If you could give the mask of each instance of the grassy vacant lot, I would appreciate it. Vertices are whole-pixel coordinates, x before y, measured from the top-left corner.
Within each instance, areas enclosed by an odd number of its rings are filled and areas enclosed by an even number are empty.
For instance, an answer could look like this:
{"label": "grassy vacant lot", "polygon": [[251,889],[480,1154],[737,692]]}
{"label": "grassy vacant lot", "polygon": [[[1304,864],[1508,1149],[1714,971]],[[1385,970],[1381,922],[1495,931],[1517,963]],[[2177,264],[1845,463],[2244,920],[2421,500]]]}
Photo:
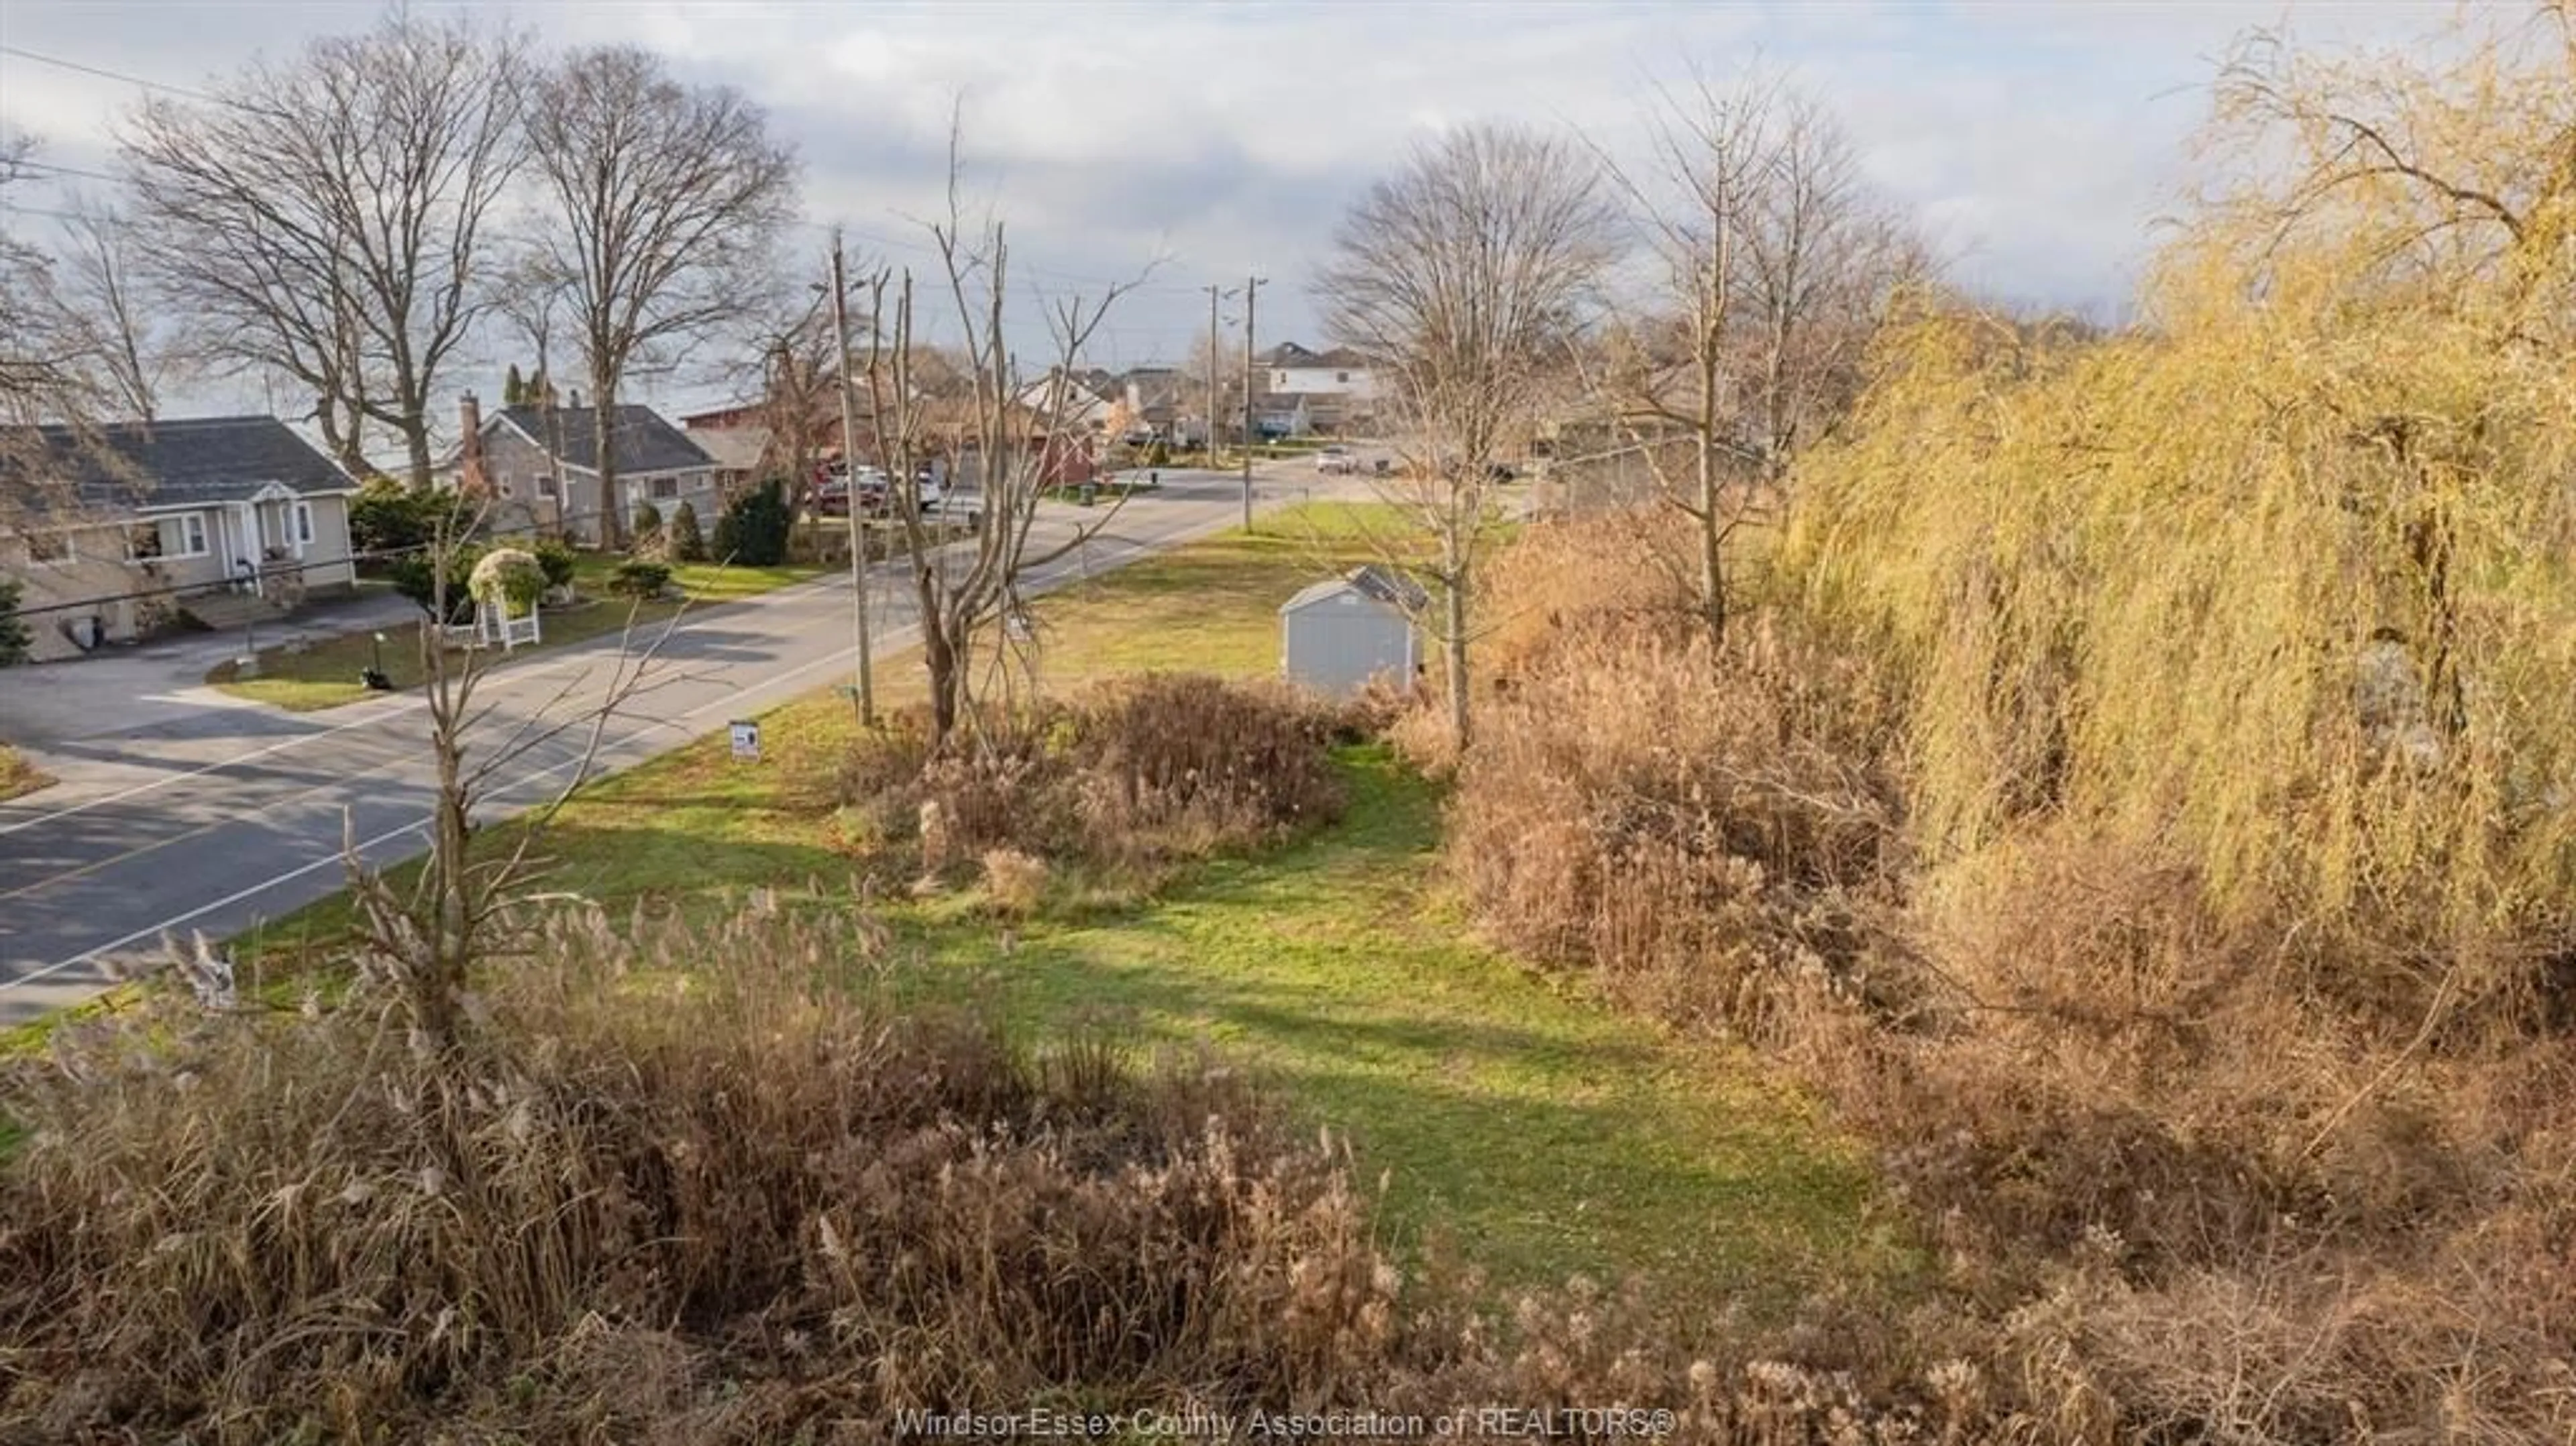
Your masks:
{"label": "grassy vacant lot", "polygon": [[9,745],[0,742],[0,802],[30,793],[50,785],[54,780],[31,765]]}
{"label": "grassy vacant lot", "polygon": [[[297,647],[262,650],[256,677],[240,678],[229,660],[210,671],[205,681],[229,693],[296,712],[338,707],[369,696],[357,679],[378,655],[370,632],[360,631]],[[546,612],[542,648],[570,644],[620,630],[631,622],[656,625],[683,605],[676,599],[635,605],[607,593],[608,582],[620,558],[587,553],[580,558],[575,582],[586,600],[574,607]],[[815,576],[819,569],[795,566],[760,568],[688,564],[673,567],[673,584],[694,606],[737,600]],[[427,670],[418,628],[387,629],[381,657],[396,689],[419,687]]]}
{"label": "grassy vacant lot", "polygon": [[[921,902],[884,888],[876,905],[901,944],[905,984],[931,998],[980,1000],[1013,1022],[1056,1029],[1088,1021],[1149,1046],[1212,1047],[1281,1084],[1314,1121],[1349,1139],[1366,1178],[1388,1180],[1382,1213],[1406,1244],[1453,1239],[1457,1253],[1512,1283],[1637,1272],[1781,1303],[1825,1278],[1880,1279],[1908,1258],[1874,1223],[1869,1174],[1803,1104],[1761,1079],[1748,1057],[1678,1042],[1470,941],[1433,868],[1440,810],[1436,790],[1374,748],[1342,755],[1352,806],[1342,823],[1278,853],[1203,865],[1155,898],[1022,921],[1007,937],[971,892]],[[840,833],[831,776],[853,724],[847,699],[827,692],[767,715],[761,764],[737,764],[711,739],[604,783],[567,811],[550,842],[557,886],[626,909],[705,908],[747,887],[775,887],[790,906],[847,903],[865,851]],[[1276,666],[1276,605],[1297,587],[1359,554],[1346,517],[1316,509],[1138,563],[1041,603],[1039,631],[1049,686],[1150,666],[1260,675]],[[321,942],[345,917],[328,903],[267,930],[268,951]],[[908,658],[886,663],[888,697],[913,687]]]}

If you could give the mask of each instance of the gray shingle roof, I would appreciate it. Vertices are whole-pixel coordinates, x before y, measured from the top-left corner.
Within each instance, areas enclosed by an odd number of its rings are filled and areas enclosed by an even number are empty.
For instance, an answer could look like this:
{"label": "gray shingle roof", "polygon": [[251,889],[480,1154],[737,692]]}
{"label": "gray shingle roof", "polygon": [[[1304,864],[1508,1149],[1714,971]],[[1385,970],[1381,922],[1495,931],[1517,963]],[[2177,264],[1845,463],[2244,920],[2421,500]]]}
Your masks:
{"label": "gray shingle roof", "polygon": [[1429,596],[1418,584],[1398,573],[1371,564],[1354,569],[1344,576],[1320,581],[1302,589],[1280,607],[1282,613],[1293,611],[1346,590],[1354,591],[1409,614],[1419,613],[1429,604]]}
{"label": "gray shingle roof", "polygon": [[0,477],[0,485],[26,488],[40,498],[48,486],[72,483],[83,506],[109,510],[243,501],[271,483],[308,496],[349,491],[357,485],[340,468],[279,420],[264,415],[107,424],[93,429],[87,442],[71,428],[57,425],[12,430],[20,439],[31,429],[41,441],[43,451],[0,446],[0,456],[41,455],[42,475]]}
{"label": "gray shingle roof", "polygon": [[[613,410],[611,446],[617,472],[625,476],[713,467],[714,459],[679,429],[642,404],[620,404]],[[563,440],[563,465],[587,471],[597,471],[595,408],[557,408],[554,415]],[[504,409],[485,422],[484,431],[505,421],[541,446],[546,433],[545,413],[537,407],[524,406]]]}

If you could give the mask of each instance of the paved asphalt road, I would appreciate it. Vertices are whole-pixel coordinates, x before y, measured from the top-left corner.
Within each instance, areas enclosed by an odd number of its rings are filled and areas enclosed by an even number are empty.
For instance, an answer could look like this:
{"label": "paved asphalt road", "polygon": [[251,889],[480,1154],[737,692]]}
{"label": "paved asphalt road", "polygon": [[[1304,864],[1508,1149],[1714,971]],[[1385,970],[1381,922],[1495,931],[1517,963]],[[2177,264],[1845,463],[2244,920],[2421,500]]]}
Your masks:
{"label": "paved asphalt road", "polygon": [[[421,699],[407,695],[299,717],[259,707],[213,707],[106,742],[106,765],[0,809],[0,1026],[87,998],[157,953],[164,932],[224,937],[340,888],[344,837],[379,864],[418,854],[430,796]],[[800,694],[845,679],[853,661],[850,580],[843,576],[789,587],[739,604],[691,611],[660,648],[641,689],[611,721],[592,769],[620,770]],[[1240,486],[1226,475],[1182,474],[1131,500],[1090,544],[1037,575],[1040,591],[1237,522]],[[479,736],[496,741],[525,719],[562,716],[599,697],[618,661],[613,637],[568,647],[486,675],[479,700],[495,707]],[[488,791],[480,817],[488,820],[552,797],[579,767],[587,730],[577,729],[528,749]],[[883,565],[871,576],[872,621],[880,657],[912,643],[908,581]],[[1276,463],[1264,475],[1264,504],[1350,489]],[[1060,536],[1094,514],[1051,506],[1044,525]]]}

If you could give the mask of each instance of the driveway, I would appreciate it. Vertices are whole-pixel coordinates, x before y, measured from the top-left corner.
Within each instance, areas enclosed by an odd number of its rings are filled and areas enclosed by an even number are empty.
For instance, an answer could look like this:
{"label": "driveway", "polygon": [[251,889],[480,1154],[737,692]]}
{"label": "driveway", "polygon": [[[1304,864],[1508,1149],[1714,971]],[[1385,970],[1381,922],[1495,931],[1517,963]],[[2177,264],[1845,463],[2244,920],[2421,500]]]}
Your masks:
{"label": "driveway", "polygon": [[[229,935],[337,889],[345,838],[376,864],[416,855],[433,792],[418,695],[395,695],[301,717],[234,701],[194,683],[230,650],[223,639],[195,642],[34,670],[44,704],[17,703],[18,677],[0,683],[12,710],[51,728],[34,757],[66,783],[0,807],[0,1026],[93,995],[167,931]],[[629,766],[846,675],[852,663],[850,580],[844,575],[791,586],[741,603],[690,611],[661,648],[649,684],[607,723],[596,758],[585,758],[583,729],[547,737],[486,783],[481,817],[498,818],[548,798],[580,777]],[[1163,490],[1133,499],[1102,536],[1031,580],[1037,592],[1237,523],[1240,494],[1232,477],[1167,473]],[[551,650],[488,675],[480,694],[486,740],[510,736],[515,726],[564,714],[557,700],[593,698],[620,663],[620,639],[608,636]],[[870,578],[871,609],[881,657],[912,643],[907,586],[897,568],[878,567]],[[1308,475],[1268,482],[1263,506],[1330,494]],[[1051,506],[1055,536],[1094,515]]]}

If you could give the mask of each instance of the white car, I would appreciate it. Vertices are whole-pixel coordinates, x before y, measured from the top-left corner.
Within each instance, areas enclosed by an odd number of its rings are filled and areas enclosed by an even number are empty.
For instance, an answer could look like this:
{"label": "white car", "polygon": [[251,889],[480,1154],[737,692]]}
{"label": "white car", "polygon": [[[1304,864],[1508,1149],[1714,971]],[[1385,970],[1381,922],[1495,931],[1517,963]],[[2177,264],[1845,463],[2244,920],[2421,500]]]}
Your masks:
{"label": "white car", "polygon": [[1324,447],[1318,454],[1315,461],[1316,472],[1326,474],[1342,474],[1356,472],[1357,461],[1346,448],[1336,445]]}

